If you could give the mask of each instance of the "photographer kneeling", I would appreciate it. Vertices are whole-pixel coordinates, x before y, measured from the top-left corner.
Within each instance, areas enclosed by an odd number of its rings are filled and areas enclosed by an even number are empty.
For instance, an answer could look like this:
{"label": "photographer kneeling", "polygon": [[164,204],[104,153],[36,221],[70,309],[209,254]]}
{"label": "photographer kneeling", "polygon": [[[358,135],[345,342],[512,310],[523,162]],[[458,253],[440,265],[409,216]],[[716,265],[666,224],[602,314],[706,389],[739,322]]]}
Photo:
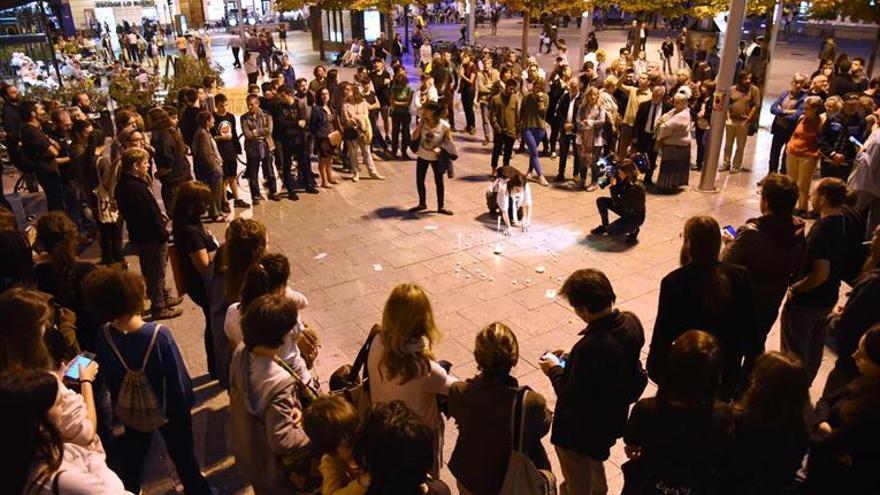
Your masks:
{"label": "photographer kneeling", "polygon": [[487,202],[491,214],[499,210],[505,226],[504,234],[509,236],[511,227],[521,226],[522,232],[526,232],[530,226],[532,213],[532,197],[530,187],[525,176],[515,168],[509,166],[505,166],[498,169],[497,178],[490,186],[487,192]]}
{"label": "photographer kneeling", "polygon": [[[615,176],[611,177],[610,196],[597,198],[596,203],[601,218],[602,224],[590,231],[596,235],[607,234],[611,235],[626,234],[626,243],[635,245],[642,224],[645,220],[645,189],[638,181],[638,171],[632,160],[626,158],[620,164]],[[608,214],[609,210],[615,213],[620,217],[609,225]]]}

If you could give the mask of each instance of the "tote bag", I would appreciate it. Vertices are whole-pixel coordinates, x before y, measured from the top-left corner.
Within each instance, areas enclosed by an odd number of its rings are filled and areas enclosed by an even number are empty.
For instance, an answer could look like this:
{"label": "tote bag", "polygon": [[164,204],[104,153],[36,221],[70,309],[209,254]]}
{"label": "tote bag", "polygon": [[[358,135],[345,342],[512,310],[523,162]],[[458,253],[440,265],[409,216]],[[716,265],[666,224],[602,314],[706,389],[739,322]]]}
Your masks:
{"label": "tote bag", "polygon": [[[511,414],[511,432],[512,448],[508,462],[507,469],[499,495],[557,495],[555,476],[548,470],[538,469],[529,457],[522,452],[522,447],[525,424],[525,399],[529,389],[524,387],[517,394],[513,402]],[[519,425],[518,435],[516,430],[517,422]],[[517,419],[517,412],[519,412],[519,423]]]}

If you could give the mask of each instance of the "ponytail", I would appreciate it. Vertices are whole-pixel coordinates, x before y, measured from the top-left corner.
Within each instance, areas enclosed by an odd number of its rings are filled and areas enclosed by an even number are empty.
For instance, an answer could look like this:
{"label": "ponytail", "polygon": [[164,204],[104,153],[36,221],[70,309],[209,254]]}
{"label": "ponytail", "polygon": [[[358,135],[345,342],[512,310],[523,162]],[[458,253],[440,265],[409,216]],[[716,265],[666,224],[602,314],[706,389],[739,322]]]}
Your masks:
{"label": "ponytail", "polygon": [[261,257],[257,262],[246,270],[240,293],[240,310],[242,314],[246,311],[250,303],[261,296],[275,292],[286,286],[290,273],[290,267],[288,259],[283,254],[268,254]]}

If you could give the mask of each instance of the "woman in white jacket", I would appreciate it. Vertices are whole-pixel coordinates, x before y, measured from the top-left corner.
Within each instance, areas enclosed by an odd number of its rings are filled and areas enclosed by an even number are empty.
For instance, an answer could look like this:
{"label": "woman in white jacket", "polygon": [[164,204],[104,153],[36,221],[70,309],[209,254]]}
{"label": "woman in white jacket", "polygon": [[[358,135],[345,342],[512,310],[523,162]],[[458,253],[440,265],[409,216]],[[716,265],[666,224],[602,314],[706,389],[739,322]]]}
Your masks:
{"label": "woman in white jacket", "polygon": [[296,305],[292,300],[281,294],[268,294],[258,298],[249,305],[242,321],[244,342],[238,346],[232,358],[229,373],[230,389],[229,423],[227,427],[228,444],[244,477],[252,485],[256,495],[299,493],[288,476],[282,475],[279,470],[279,459],[289,458],[309,447],[309,439],[301,427],[302,409],[296,394],[296,379],[285,368],[280,354],[287,334],[297,324],[298,316]]}
{"label": "woman in white jacket", "polygon": [[677,93],[673,98],[673,109],[661,116],[655,133],[657,145],[660,149],[661,161],[658,177],[656,183],[658,189],[667,191],[671,191],[688,184],[689,178],[691,137],[690,133],[691,121],[687,95],[683,93]]}
{"label": "woman in white jacket", "polygon": [[0,440],[0,448],[4,453],[4,462],[0,463],[0,477],[3,481],[4,493],[36,495],[113,495],[128,494],[118,476],[107,466],[103,452],[97,452],[76,444],[64,442],[61,431],[64,425],[63,400],[61,386],[56,377],[46,371],[28,370],[3,373],[0,377],[0,403],[5,404],[0,415],[5,431]]}

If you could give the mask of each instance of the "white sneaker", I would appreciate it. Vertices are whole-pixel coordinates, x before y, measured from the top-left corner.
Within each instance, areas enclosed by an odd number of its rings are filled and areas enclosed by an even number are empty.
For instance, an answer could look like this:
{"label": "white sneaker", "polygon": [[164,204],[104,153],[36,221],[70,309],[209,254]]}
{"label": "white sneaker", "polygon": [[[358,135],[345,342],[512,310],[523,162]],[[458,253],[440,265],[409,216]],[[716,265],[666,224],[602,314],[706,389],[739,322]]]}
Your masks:
{"label": "white sneaker", "polygon": [[359,177],[358,175],[354,175],[353,177],[352,175],[352,181],[355,182],[359,182]]}

